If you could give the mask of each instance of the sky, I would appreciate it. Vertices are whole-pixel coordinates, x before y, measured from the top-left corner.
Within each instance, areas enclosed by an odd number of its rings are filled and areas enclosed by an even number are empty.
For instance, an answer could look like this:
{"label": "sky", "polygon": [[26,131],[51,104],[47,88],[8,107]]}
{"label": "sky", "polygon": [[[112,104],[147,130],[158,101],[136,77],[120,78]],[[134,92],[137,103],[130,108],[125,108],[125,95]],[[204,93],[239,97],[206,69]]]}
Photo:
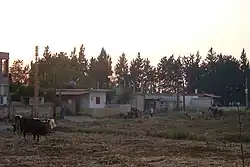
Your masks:
{"label": "sky", "polygon": [[0,52],[9,52],[11,62],[16,59],[22,59],[27,63],[34,59],[35,44],[39,46],[39,54],[41,57],[45,46],[48,44],[52,52],[58,52],[62,51],[70,53],[74,47],[80,48],[81,43],[85,45],[87,58],[97,57],[103,46],[110,55],[115,63],[118,58],[123,52],[127,55],[129,60],[133,59],[139,51],[142,57],[150,59],[153,65],[156,65],[162,56],[170,56],[173,54],[182,56],[191,53],[195,53],[198,49],[201,55],[205,57],[210,47],[214,48],[217,53],[230,54],[239,58],[243,48],[245,48],[248,55],[250,55],[250,9],[250,0],[21,0],[0,0]]}

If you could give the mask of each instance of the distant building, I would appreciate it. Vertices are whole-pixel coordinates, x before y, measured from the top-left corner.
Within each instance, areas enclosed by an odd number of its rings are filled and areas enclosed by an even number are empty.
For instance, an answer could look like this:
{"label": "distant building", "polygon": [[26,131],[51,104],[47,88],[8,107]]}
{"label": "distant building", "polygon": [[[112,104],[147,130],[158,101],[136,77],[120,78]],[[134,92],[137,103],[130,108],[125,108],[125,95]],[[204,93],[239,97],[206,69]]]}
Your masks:
{"label": "distant building", "polygon": [[9,89],[9,53],[1,52],[0,53],[0,61],[1,59],[0,68],[0,106],[3,106],[8,105]]}
{"label": "distant building", "polygon": [[56,94],[59,98],[61,95],[62,105],[63,105],[69,109],[72,113],[76,113],[80,112],[81,109],[92,108],[96,108],[94,109],[101,108],[105,108],[106,104],[106,93],[109,91],[105,89],[62,89],[56,91]]}
{"label": "distant building", "polygon": [[[176,109],[177,105],[177,95],[172,93],[156,93],[152,94],[146,94],[145,97],[145,109],[150,110],[148,109],[153,108],[157,111],[162,110],[168,111],[166,110],[172,110]],[[182,98],[180,96],[179,101],[180,106],[182,102]]]}
{"label": "distant building", "polygon": [[[168,93],[157,93],[153,94],[146,94],[145,97],[145,109],[150,109],[151,107],[155,109],[156,110],[166,110],[164,111],[171,110],[175,110],[177,107],[177,96],[176,94]],[[191,94],[186,94],[185,97],[185,108],[188,109],[196,109],[194,110],[201,109],[206,109],[213,104],[215,98],[216,99],[221,97],[212,94],[200,93],[193,93]],[[182,109],[183,107],[183,96],[181,93],[179,96],[179,105]]]}
{"label": "distant building", "polygon": [[9,96],[9,53],[1,52],[0,53],[0,61],[1,59],[0,68],[0,119],[4,119],[8,117],[8,106],[10,97]]}

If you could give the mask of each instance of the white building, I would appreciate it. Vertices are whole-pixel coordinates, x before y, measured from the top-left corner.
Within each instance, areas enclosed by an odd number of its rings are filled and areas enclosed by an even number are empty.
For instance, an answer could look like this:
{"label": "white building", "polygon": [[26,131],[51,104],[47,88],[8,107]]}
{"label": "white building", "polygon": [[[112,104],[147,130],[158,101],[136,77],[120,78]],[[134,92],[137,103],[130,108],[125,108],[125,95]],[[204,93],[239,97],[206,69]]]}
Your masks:
{"label": "white building", "polygon": [[[145,95],[146,105],[147,105],[146,108],[148,108],[152,106],[157,110],[162,110],[160,109],[167,110],[172,110],[176,109],[177,103],[177,96],[176,94],[166,93],[157,93],[153,94],[147,94]],[[188,109],[193,109],[197,110],[197,108],[202,109],[206,109],[213,104],[213,100],[214,98],[218,98],[221,96],[216,96],[212,94],[207,94],[203,93],[197,94],[199,93],[194,93],[192,94],[186,94],[185,97],[185,108]],[[179,104],[180,108],[183,108],[183,94],[180,93],[179,98]]]}
{"label": "white building", "polygon": [[56,94],[60,97],[61,95],[61,103],[74,113],[76,113],[85,108],[105,108],[106,102],[106,93],[109,91],[106,89],[60,89],[62,90],[57,90]]}
{"label": "white building", "polygon": [[100,89],[96,90],[92,90],[91,92],[91,90],[83,94],[82,93],[81,100],[80,105],[81,103],[81,108],[105,108],[106,102],[106,94],[107,90]]}

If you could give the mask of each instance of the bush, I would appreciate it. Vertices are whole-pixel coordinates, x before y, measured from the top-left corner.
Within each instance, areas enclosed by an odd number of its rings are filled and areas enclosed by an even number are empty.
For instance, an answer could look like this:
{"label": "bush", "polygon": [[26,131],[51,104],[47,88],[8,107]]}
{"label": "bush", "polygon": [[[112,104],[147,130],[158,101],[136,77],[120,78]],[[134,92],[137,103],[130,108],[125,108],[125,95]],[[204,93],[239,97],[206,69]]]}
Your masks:
{"label": "bush", "polygon": [[242,134],[241,139],[240,141],[240,135],[238,134],[226,134],[224,135],[222,136],[224,137],[218,138],[218,140],[222,140],[232,142],[239,142],[243,141],[241,142],[247,142],[245,143],[250,142],[250,135],[246,134]]}
{"label": "bush", "polygon": [[148,136],[164,138],[174,139],[181,140],[195,140],[204,141],[207,139],[203,136],[198,136],[195,134],[187,132],[179,131],[171,131],[165,132],[163,131],[159,132],[153,131],[149,131],[147,130],[145,135]]}

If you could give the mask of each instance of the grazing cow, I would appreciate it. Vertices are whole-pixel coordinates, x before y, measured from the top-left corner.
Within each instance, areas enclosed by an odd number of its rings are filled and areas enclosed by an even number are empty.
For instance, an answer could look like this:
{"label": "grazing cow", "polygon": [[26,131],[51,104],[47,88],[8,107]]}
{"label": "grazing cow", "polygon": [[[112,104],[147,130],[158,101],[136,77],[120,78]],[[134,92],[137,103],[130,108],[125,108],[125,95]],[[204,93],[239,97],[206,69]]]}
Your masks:
{"label": "grazing cow", "polygon": [[49,128],[51,132],[55,132],[53,131],[55,127],[56,129],[56,124],[54,119],[50,118],[48,118],[42,121],[45,122],[49,124]]}
{"label": "grazing cow", "polygon": [[23,118],[23,134],[24,138],[26,137],[26,133],[32,133],[34,141],[35,140],[37,136],[37,142],[39,142],[39,135],[47,135],[49,133],[53,132],[53,129],[56,127],[55,120],[53,119],[40,120],[39,118]]}
{"label": "grazing cow", "polygon": [[[20,130],[19,132],[23,133],[24,138],[26,139],[26,135],[27,133],[31,133],[33,136],[34,141],[37,137],[37,142],[39,142],[39,135],[46,135],[49,133],[53,132],[53,130],[56,126],[55,121],[54,119],[48,119],[42,120],[38,118],[33,118],[19,117],[15,116],[15,118],[19,119],[18,123],[19,121]],[[14,124],[13,127],[15,132],[17,128],[16,128],[18,124]]]}

